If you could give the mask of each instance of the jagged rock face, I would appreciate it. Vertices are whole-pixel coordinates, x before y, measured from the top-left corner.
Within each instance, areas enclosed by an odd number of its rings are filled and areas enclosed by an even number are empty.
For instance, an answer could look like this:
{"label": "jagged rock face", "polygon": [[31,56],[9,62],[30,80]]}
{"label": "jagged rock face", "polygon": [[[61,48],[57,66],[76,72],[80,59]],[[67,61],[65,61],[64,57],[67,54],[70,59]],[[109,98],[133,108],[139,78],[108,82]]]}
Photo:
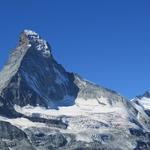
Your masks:
{"label": "jagged rock face", "polygon": [[26,150],[35,150],[31,143],[29,141],[26,134],[23,131],[7,122],[0,121],[0,149],[3,150],[10,150],[10,148],[14,149],[15,150],[21,150],[19,149]]}
{"label": "jagged rock face", "polygon": [[37,33],[30,31],[25,30],[21,35],[20,39],[20,43],[16,50],[12,53],[8,62],[4,69],[1,73],[0,77],[0,84],[1,82],[0,90],[1,96],[5,99],[11,104],[16,104],[22,106],[28,105],[29,104],[34,106],[41,105],[47,107],[55,107],[55,101],[59,101],[63,99],[68,96],[69,97],[76,98],[78,90],[77,86],[74,83],[74,78],[73,74],[66,72],[64,68],[55,61],[51,53],[51,49],[47,42],[41,38]]}
{"label": "jagged rock face", "polygon": [[[8,62],[0,73],[0,149],[7,150],[28,150],[77,150],[135,150],[150,150],[150,117],[143,107],[127,100],[115,91],[99,86],[84,79],[77,74],[68,72],[59,64],[55,60],[52,54],[51,48],[47,42],[36,33],[30,30],[25,30],[21,33],[19,43],[17,47],[10,56]],[[149,97],[147,92],[146,96]]]}
{"label": "jagged rock face", "polygon": [[81,77],[79,75],[75,74],[74,77],[75,75],[75,83],[79,89],[78,96],[80,98],[82,98],[86,100],[91,99],[99,99],[104,97],[107,98],[105,101],[100,101],[98,102],[104,105],[112,105],[110,106],[116,105],[116,104],[121,102],[121,103],[125,102],[126,104],[125,98],[120,95],[116,92],[112,90],[102,87],[100,87],[100,86],[85,80]]}

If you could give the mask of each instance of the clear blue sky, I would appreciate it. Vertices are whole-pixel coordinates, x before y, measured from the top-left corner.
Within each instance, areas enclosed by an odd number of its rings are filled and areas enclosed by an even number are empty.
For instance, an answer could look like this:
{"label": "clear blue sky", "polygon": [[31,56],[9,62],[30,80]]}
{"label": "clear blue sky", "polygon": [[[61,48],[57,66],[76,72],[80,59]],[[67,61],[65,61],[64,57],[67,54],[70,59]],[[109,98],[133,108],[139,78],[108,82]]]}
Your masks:
{"label": "clear blue sky", "polygon": [[150,90],[150,10],[150,0],[0,0],[0,69],[6,61],[10,50],[16,47],[18,40],[19,33],[24,29],[32,29],[41,34],[51,45],[53,49],[53,54],[57,61],[62,64],[69,71],[77,72],[87,79],[109,88],[113,89],[130,98],[142,93],[146,90]]}

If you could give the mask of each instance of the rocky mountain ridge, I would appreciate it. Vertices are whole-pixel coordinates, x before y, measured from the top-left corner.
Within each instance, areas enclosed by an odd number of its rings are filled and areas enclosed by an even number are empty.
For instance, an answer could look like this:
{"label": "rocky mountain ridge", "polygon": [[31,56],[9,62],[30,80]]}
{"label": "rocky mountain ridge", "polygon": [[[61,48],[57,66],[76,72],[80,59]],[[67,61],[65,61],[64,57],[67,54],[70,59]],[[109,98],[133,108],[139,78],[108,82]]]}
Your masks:
{"label": "rocky mountain ridge", "polygon": [[[30,30],[25,30],[21,33],[18,46],[11,54],[8,62],[0,73],[0,148],[4,150],[18,150],[22,149],[35,150],[60,150],[74,150],[83,149],[90,150],[146,150],[150,149],[150,118],[146,108],[138,104],[136,100],[130,101],[114,91],[92,83],[84,79],[77,74],[68,72],[63,67],[63,66],[57,63],[53,56],[50,45],[35,32]],[[19,142],[17,141],[20,136]]]}

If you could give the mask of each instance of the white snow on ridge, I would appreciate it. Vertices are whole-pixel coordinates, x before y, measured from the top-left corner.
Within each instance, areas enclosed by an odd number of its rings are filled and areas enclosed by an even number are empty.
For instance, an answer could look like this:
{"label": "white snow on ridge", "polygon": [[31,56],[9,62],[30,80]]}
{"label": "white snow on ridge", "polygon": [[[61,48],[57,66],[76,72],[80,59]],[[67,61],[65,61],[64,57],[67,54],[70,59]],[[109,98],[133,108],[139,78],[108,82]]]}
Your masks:
{"label": "white snow on ridge", "polygon": [[47,126],[43,123],[41,123],[33,122],[27,119],[22,117],[23,118],[20,118],[10,119],[5,117],[0,116],[0,121],[3,121],[8,122],[13,125],[19,128],[24,129],[31,127],[45,127]]}
{"label": "white snow on ridge", "polygon": [[150,98],[144,97],[141,99],[137,99],[140,104],[146,109],[150,109]]}
{"label": "white snow on ridge", "polygon": [[35,107],[28,105],[24,107],[22,107],[15,105],[14,107],[17,112],[30,116],[32,116],[34,114],[39,114],[40,117],[50,118],[52,117],[63,116],[61,115],[70,116],[88,116],[90,114],[105,113],[110,112],[120,112],[124,114],[125,115],[128,113],[120,107],[115,107],[104,105],[99,104],[97,100],[95,99],[89,99],[87,100],[79,98],[75,100],[75,104],[74,105],[66,106],[61,106],[57,108],[59,109],[47,109],[43,107],[37,106]]}
{"label": "white snow on ridge", "polygon": [[27,36],[35,36],[39,37],[39,35],[35,32],[31,30],[25,29],[24,32]]}
{"label": "white snow on ridge", "polygon": [[[61,118],[62,122],[66,123],[68,125],[66,130],[60,128],[61,132],[68,133],[74,133],[77,135],[76,140],[83,141],[88,141],[88,142],[92,141],[92,137],[97,135],[97,133],[102,133],[110,130],[113,128],[127,128],[130,126],[137,126],[133,124],[128,120],[129,115],[126,109],[123,105],[117,106],[104,105],[100,104],[98,100],[96,99],[87,99],[87,100],[80,98],[75,99],[75,104],[68,106],[62,106],[58,107],[58,111],[57,109],[47,109],[43,107],[38,106],[34,107],[29,105],[22,107],[15,105],[14,107],[16,111],[23,114],[27,116],[38,117],[49,119],[56,119],[56,120]],[[7,119],[9,118],[0,117],[0,120],[10,122],[11,124],[16,126],[24,130],[24,129],[32,127],[41,128],[39,127],[55,128],[53,127],[45,125],[47,124],[41,123],[33,122],[25,118]],[[102,101],[106,101],[104,97],[100,100]]]}
{"label": "white snow on ridge", "polygon": [[[35,117],[33,116],[49,119],[62,119],[62,121],[68,125],[67,129],[62,132],[71,133],[77,133],[77,140],[87,141],[91,140],[91,136],[95,133],[101,132],[106,129],[109,129],[113,127],[117,127],[117,128],[122,126],[126,127],[131,125],[132,123],[129,122],[128,117],[129,117],[127,112],[125,108],[123,107],[114,107],[107,105],[102,105],[98,103],[96,99],[87,99],[89,100],[81,99],[77,99],[74,105],[70,106],[64,106],[58,107],[59,109],[58,110],[54,109],[47,109],[43,107],[38,106],[34,107],[29,105],[22,107],[15,105],[15,107],[14,107],[16,111],[25,115]],[[86,135],[88,135],[87,138],[86,137],[85,139]]]}

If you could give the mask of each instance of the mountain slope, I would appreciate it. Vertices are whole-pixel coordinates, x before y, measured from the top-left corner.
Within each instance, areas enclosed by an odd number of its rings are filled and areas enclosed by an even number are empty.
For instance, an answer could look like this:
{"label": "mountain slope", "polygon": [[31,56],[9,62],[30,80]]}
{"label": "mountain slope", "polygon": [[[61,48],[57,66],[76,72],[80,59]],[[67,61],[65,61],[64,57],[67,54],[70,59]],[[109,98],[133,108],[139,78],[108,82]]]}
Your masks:
{"label": "mountain slope", "polygon": [[55,61],[51,53],[51,50],[49,46],[46,41],[41,38],[38,34],[32,31],[25,30],[20,37],[20,42],[18,47],[13,51],[7,64],[4,68],[0,74],[0,92],[1,96],[9,102],[6,102],[13,105],[16,104],[22,106],[24,106],[28,104],[36,106],[37,105],[41,105],[47,107],[56,107],[53,101],[58,101],[63,99],[66,96],[74,98],[77,96],[78,88],[73,82],[75,77],[70,73],[66,72],[64,68]]}
{"label": "mountain slope", "polygon": [[[19,131],[21,130],[29,141],[26,141],[26,146],[30,145],[30,149],[44,150],[57,149],[75,150],[79,149],[94,150],[98,149],[123,150],[131,150],[150,149],[150,118],[143,108],[139,107],[134,103],[127,100],[115,91],[99,86],[84,79],[77,74],[67,72],[61,65],[57,63],[52,54],[51,48],[47,42],[36,33],[30,30],[24,30],[21,34],[19,43],[16,49],[11,54],[7,64],[4,67],[0,74],[0,121],[3,123],[10,123],[9,130],[14,130],[14,125]],[[10,144],[9,137],[0,137],[0,147],[13,150],[20,149],[15,145]],[[25,146],[20,143],[21,148]]]}

